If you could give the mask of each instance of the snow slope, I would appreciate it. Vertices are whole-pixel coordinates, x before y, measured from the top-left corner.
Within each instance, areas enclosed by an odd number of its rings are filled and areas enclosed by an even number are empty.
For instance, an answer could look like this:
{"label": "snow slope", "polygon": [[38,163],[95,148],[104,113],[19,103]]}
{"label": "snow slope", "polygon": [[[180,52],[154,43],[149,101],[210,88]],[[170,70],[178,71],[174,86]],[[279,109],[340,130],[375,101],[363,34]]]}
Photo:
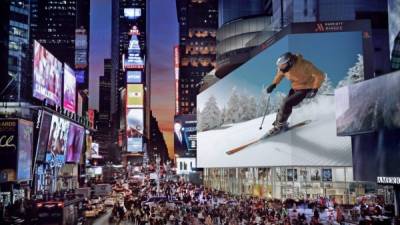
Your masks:
{"label": "snow slope", "polygon": [[293,110],[292,115],[288,122],[292,125],[305,120],[311,119],[312,123],[266,139],[256,144],[250,146],[232,155],[227,155],[226,151],[250,142],[259,138],[267,132],[271,127],[276,115],[272,113],[265,118],[263,129],[259,130],[262,117],[213,130],[206,131],[198,133],[198,144],[197,159],[198,167],[255,167],[278,166],[352,166],[351,149],[351,142],[349,137],[337,137],[336,133],[335,110],[334,96],[317,96],[314,101]]}

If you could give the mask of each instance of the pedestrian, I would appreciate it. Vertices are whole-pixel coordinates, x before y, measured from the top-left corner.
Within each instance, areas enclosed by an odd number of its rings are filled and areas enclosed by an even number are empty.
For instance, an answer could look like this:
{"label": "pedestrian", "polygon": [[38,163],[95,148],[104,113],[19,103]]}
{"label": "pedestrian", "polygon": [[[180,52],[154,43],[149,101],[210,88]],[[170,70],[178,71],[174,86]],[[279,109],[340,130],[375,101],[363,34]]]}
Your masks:
{"label": "pedestrian", "polygon": [[322,72],[310,62],[305,59],[299,54],[293,54],[290,52],[286,52],[278,58],[276,63],[278,70],[272,83],[267,89],[267,93],[271,93],[285,76],[291,83],[291,88],[287,96],[283,101],[279,109],[273,124],[274,127],[269,131],[269,134],[276,134],[283,130],[287,129],[288,126],[287,121],[292,112],[292,108],[302,102],[306,98],[311,98],[315,97],[325,78]]}

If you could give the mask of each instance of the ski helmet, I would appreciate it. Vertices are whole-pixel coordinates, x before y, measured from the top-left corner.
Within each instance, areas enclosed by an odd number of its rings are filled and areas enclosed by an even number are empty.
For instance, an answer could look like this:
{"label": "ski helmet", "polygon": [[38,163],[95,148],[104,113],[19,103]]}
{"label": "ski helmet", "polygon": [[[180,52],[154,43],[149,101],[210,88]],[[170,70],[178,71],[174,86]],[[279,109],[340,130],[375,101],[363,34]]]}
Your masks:
{"label": "ski helmet", "polygon": [[286,64],[288,65],[284,67],[286,68],[281,68],[279,69],[283,72],[288,72],[290,69],[294,64],[295,58],[295,54],[294,56],[291,52],[287,52],[283,54],[277,59],[276,64],[279,68],[280,65]]}

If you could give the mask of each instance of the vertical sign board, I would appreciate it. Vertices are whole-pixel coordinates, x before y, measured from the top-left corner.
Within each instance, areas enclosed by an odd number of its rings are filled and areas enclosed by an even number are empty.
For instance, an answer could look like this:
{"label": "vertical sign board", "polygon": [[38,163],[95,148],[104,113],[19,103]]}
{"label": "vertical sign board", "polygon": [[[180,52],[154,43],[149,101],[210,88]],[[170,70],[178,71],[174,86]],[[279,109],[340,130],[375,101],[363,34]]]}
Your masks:
{"label": "vertical sign board", "polygon": [[18,146],[18,119],[0,119],[0,182],[15,181],[16,166],[16,162]]}
{"label": "vertical sign board", "polygon": [[33,138],[33,123],[30,121],[19,119],[18,128],[18,150],[17,173],[17,180],[21,181],[32,180],[32,160]]}
{"label": "vertical sign board", "polygon": [[179,46],[175,46],[174,49],[174,64],[175,82],[175,102],[176,114],[179,114]]}

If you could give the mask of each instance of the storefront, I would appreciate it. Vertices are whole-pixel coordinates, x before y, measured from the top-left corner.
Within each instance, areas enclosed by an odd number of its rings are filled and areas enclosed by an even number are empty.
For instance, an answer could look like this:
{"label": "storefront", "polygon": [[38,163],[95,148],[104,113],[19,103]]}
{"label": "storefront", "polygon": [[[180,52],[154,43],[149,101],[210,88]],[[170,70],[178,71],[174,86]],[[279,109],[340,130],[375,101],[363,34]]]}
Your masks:
{"label": "storefront", "polygon": [[326,197],[334,200],[340,204],[355,204],[357,197],[365,194],[377,192],[377,184],[354,182],[353,179],[352,167],[272,167],[270,168],[210,168],[204,169],[204,184],[209,187],[239,195],[243,194],[257,196],[265,198],[284,199],[317,199],[321,197]]}

